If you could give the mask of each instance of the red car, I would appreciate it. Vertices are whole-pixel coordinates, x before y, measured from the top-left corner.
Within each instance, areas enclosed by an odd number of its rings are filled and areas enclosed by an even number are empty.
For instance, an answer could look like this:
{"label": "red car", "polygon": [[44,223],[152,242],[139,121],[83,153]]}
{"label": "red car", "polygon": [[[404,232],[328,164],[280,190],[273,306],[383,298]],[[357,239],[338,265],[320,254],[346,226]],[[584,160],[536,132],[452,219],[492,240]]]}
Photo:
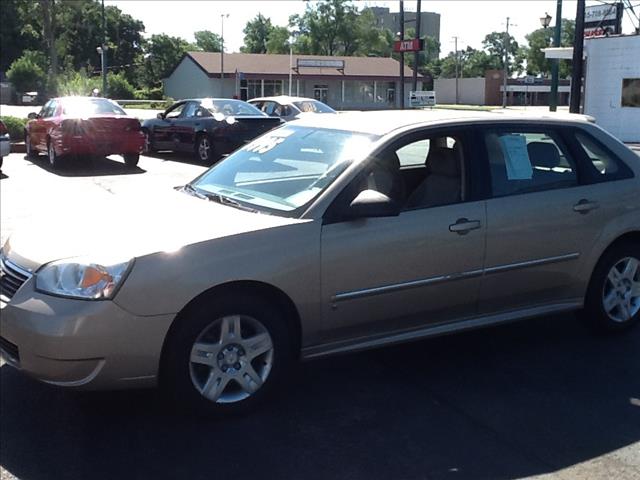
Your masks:
{"label": "red car", "polygon": [[31,113],[25,131],[25,142],[27,157],[35,157],[41,152],[46,153],[52,167],[56,169],[61,158],[68,155],[96,155],[105,156],[113,154],[121,154],[127,166],[136,167],[144,145],[144,136],[141,131],[139,121],[135,118],[128,116],[120,106],[108,99],[95,97],[63,97],[49,100],[39,113]]}

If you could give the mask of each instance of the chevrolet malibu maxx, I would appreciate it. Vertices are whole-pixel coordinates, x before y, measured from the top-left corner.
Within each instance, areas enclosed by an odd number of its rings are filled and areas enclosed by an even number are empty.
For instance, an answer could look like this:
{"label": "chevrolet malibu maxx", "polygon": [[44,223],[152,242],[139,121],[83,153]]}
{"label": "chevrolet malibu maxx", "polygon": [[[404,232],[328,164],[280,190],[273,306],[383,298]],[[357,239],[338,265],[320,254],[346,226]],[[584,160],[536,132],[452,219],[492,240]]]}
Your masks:
{"label": "chevrolet malibu maxx", "polygon": [[275,129],[249,143],[189,183],[155,196],[140,210],[113,207],[113,216],[76,213],[67,225],[60,218],[16,231],[2,248],[1,350],[7,363],[45,383],[65,387],[102,390],[162,385],[175,403],[197,411],[225,413],[248,410],[277,389],[293,362],[376,347],[559,312],[577,311],[600,331],[626,330],[640,321],[640,159],[620,142],[583,117],[539,117],[417,111],[411,112],[365,112],[304,118]]}

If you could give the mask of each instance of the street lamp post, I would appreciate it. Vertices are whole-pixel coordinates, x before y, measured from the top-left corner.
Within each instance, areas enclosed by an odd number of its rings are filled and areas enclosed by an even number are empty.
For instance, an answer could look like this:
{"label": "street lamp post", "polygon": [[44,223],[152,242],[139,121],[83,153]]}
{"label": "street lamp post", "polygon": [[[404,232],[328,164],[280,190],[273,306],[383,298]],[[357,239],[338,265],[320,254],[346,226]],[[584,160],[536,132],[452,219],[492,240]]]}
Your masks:
{"label": "street lamp post", "polygon": [[290,63],[289,68],[289,80],[288,95],[291,96],[292,94],[292,78],[293,64],[293,60],[292,51],[294,38],[292,34],[289,38],[289,51],[290,49],[289,56]]}
{"label": "street lamp post", "polygon": [[221,97],[223,97],[224,79],[224,17],[228,18],[230,14],[221,14],[221,71],[221,78],[220,89]]}
{"label": "street lamp post", "polygon": [[[559,69],[559,59],[551,59],[551,89],[549,103],[549,110],[553,112],[557,111],[558,99]],[[560,47],[561,39],[561,32],[562,0],[557,0],[556,21],[553,46],[557,48]],[[548,16],[550,22],[550,16]]]}
{"label": "street lamp post", "polygon": [[99,52],[101,56],[101,62],[102,84],[102,95],[106,97],[107,93],[107,58],[106,54],[107,50],[106,43],[106,24],[105,9],[104,0],[102,0],[102,44],[99,48]]}

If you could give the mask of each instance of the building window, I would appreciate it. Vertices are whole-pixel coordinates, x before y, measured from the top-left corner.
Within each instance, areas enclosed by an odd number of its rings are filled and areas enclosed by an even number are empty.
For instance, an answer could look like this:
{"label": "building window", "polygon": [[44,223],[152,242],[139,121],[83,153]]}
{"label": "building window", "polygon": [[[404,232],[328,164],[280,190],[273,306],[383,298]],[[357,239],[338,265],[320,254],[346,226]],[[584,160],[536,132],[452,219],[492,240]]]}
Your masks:
{"label": "building window", "polygon": [[277,96],[283,94],[283,80],[264,80],[264,96]]}
{"label": "building window", "polygon": [[326,104],[328,99],[328,86],[326,85],[314,85],[314,98],[317,100]]}
{"label": "building window", "polygon": [[389,87],[391,88],[387,88],[386,100],[388,104],[395,105],[395,87]]}
{"label": "building window", "polygon": [[247,95],[247,99],[257,98],[262,96],[261,80],[256,80],[252,79],[246,81]]}
{"label": "building window", "polygon": [[640,108],[640,78],[636,78],[634,79],[623,79],[622,92],[622,97],[621,101],[622,107],[633,107]]}

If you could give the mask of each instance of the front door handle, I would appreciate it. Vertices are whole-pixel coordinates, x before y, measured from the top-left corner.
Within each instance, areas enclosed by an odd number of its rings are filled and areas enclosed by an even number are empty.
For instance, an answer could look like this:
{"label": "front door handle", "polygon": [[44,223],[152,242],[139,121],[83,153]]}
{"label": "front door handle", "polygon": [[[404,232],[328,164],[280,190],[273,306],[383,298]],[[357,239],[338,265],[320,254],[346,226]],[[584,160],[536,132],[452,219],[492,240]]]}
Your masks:
{"label": "front door handle", "polygon": [[585,199],[581,199],[578,203],[573,206],[573,210],[578,213],[582,214],[586,214],[593,210],[598,209],[600,205],[598,202],[593,202]]}
{"label": "front door handle", "polygon": [[469,220],[465,218],[458,219],[455,224],[449,225],[449,231],[452,232],[457,233],[460,235],[465,235],[471,231],[471,230],[475,230],[481,228],[481,222],[478,220]]}

